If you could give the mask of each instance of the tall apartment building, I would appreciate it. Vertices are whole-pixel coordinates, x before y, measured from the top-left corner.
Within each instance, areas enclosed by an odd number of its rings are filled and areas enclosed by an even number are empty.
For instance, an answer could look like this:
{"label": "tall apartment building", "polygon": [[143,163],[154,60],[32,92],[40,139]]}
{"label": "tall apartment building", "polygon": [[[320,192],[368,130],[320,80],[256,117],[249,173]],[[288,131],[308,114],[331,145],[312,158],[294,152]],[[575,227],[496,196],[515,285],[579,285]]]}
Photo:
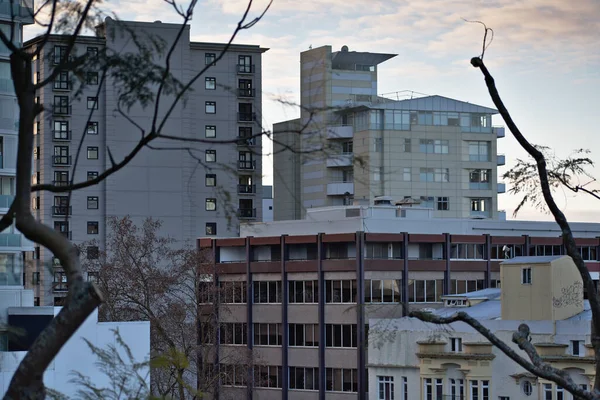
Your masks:
{"label": "tall apartment building", "polygon": [[[367,377],[368,346],[374,346],[368,325],[370,319],[393,319],[401,317],[404,309],[444,308],[446,296],[492,290],[505,286],[500,265],[507,258],[526,256],[555,256],[564,254],[560,228],[553,222],[539,222],[435,218],[431,209],[386,207],[345,206],[308,209],[307,219],[243,225],[240,238],[200,238],[197,245],[212,252],[215,274],[213,280],[227,295],[220,299],[229,309],[220,316],[223,331],[217,353],[221,358],[222,370],[234,375],[225,384],[234,397],[245,397],[249,389],[261,399],[377,399],[373,381]],[[572,228],[580,251],[596,284],[600,277],[600,224],[573,223]],[[246,369],[239,370],[224,359],[233,352],[242,354],[250,350],[255,357],[254,380],[246,379]],[[551,287],[534,272],[534,279],[544,287]],[[409,400],[422,398],[411,388]],[[553,301],[547,292],[544,300]],[[560,287],[552,293],[562,293]]]}
{"label": "tall apartment building", "polygon": [[[137,224],[148,216],[162,221],[161,235],[173,237],[181,246],[192,245],[197,236],[237,236],[239,220],[262,220],[262,209],[260,137],[253,137],[261,128],[261,56],[266,49],[253,45],[232,45],[222,59],[215,63],[216,56],[224,49],[225,44],[192,42],[189,25],[176,45],[171,62],[171,73],[184,84],[208,64],[211,68],[194,83],[184,102],[179,103],[166,123],[163,133],[179,137],[232,142],[198,144],[164,140],[152,142],[154,146],[178,148],[171,150],[154,150],[146,147],[124,168],[97,185],[74,192],[70,207],[66,207],[67,198],[61,193],[40,192],[33,201],[34,213],[38,219],[60,231],[77,243],[96,239],[102,249],[106,234],[106,218],[130,215]],[[33,181],[63,185],[73,178],[76,183],[95,177],[111,166],[110,152],[116,161],[122,160],[140,140],[141,131],[116,111],[119,89],[112,76],[98,91],[99,73],[91,70],[85,78],[88,84],[77,97],[77,83],[68,72],[59,74],[54,82],[40,90],[38,96],[45,109],[36,122],[36,143]],[[136,33],[142,41],[148,34],[160,38],[168,45],[173,44],[180,28],[179,24],[132,22],[117,22],[109,18],[97,28],[97,35],[78,37],[74,50],[76,55],[93,54],[104,51],[121,54],[140,52],[127,29]],[[36,249],[37,266],[30,272],[42,275],[40,283],[32,286],[43,305],[60,304],[67,289],[60,267],[55,264],[54,273],[47,267],[55,263],[50,252]],[[27,42],[24,47],[33,50],[44,44],[43,56],[34,61],[36,79],[43,80],[64,59],[66,37],[54,35],[45,43],[40,36]],[[154,106],[144,108],[135,104],[127,116],[149,131]],[[84,140],[76,171],[73,175],[76,152],[82,135]],[[163,105],[170,104],[172,97],[162,97]],[[93,245],[87,253],[93,257],[97,250]],[[181,147],[193,147],[190,153]]]}
{"label": "tall apartment building", "polygon": [[[16,158],[17,152],[19,117],[19,110],[13,84],[9,59],[11,51],[0,41],[0,215],[5,214],[13,201],[15,192]],[[0,293],[6,288],[6,293],[11,293],[23,284],[23,252],[32,249],[30,242],[12,226],[0,233]],[[22,42],[22,30],[24,25],[32,24],[33,1],[18,1],[12,2],[5,0],[0,2],[0,30],[19,47]],[[11,33],[11,24],[15,27]],[[2,349],[2,340],[0,340],[0,349]]]}
{"label": "tall apartment building", "polygon": [[[309,208],[348,204],[373,204],[374,197],[389,196],[394,200],[415,203],[434,209],[437,217],[456,218],[497,218],[497,194],[505,191],[505,185],[497,182],[497,165],[504,165],[504,156],[497,155],[496,138],[504,136],[504,129],[492,127],[492,116],[498,112],[493,109],[439,96],[413,97],[401,100],[402,92],[395,93],[393,98],[378,95],[378,66],[396,55],[351,51],[345,46],[339,51],[333,52],[330,45],[301,52],[301,118],[274,125],[274,130],[282,144],[296,144],[297,156],[290,155],[291,151],[283,151],[283,145],[276,146],[274,182],[275,194],[275,220],[299,219]],[[300,183],[290,188],[295,168]],[[326,150],[322,153],[315,151],[320,145]],[[291,167],[285,164],[293,161],[297,166]]]}

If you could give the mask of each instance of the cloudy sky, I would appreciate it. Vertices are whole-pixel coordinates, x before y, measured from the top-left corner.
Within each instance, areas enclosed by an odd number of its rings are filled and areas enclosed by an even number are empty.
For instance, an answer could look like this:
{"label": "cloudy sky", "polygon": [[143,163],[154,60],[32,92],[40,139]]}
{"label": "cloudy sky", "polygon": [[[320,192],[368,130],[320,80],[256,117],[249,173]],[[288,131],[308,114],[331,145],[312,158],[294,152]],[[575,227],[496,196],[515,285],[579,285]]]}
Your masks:
{"label": "cloudy sky", "polygon": [[[483,21],[495,31],[495,37],[485,56],[486,64],[496,79],[501,95],[521,130],[532,142],[553,147],[558,155],[567,156],[575,148],[590,148],[594,159],[600,160],[600,50],[600,0],[418,0],[274,0],[273,5],[263,20],[252,29],[241,33],[235,42],[261,45],[270,49],[263,57],[263,118],[267,128],[276,122],[298,116],[299,111],[291,107],[285,108],[274,100],[282,97],[299,102],[299,53],[313,46],[332,45],[335,50],[346,44],[351,50],[395,53],[399,55],[379,66],[379,93],[407,90],[428,94],[436,94],[492,107],[480,72],[470,66],[469,59],[481,52],[482,28],[479,24],[465,23],[462,18]],[[192,24],[192,41],[227,41],[247,3],[245,0],[199,0]],[[123,0],[105,3],[123,19],[178,22],[178,16],[161,0]],[[600,201],[559,191],[556,196],[558,203],[573,220],[600,221]],[[524,153],[507,131],[507,137],[499,140],[499,152],[507,154],[507,166]],[[518,201],[505,194],[500,196],[500,207],[510,214]],[[548,219],[532,209],[518,214],[521,219]],[[259,15],[267,0],[254,0],[252,16]],[[498,118],[493,124],[503,125]],[[600,177],[600,167],[594,175]]]}

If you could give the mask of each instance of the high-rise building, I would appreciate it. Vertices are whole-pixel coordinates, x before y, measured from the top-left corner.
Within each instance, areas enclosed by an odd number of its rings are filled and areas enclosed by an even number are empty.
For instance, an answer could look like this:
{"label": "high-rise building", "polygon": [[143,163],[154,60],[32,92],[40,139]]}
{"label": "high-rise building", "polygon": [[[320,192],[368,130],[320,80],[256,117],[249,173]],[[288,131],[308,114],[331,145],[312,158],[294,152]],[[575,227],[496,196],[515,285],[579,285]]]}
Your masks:
{"label": "high-rise building", "polygon": [[[5,214],[14,200],[19,119],[19,109],[12,79],[9,59],[11,52],[9,48],[0,41],[0,215]],[[0,291],[6,289],[5,295],[9,295],[23,285],[23,252],[32,249],[31,244],[12,225],[0,234]],[[33,1],[16,1],[0,0],[0,29],[16,46],[20,47],[22,43],[22,29],[24,25],[33,24]],[[2,341],[0,337],[0,349],[2,349]]]}
{"label": "high-rise building", "polygon": [[[497,155],[496,139],[504,136],[504,128],[492,127],[492,116],[498,112],[494,109],[440,96],[426,96],[410,92],[400,92],[384,95],[378,95],[378,66],[396,55],[351,51],[345,46],[339,51],[333,52],[330,45],[301,52],[301,119],[275,124],[274,131],[278,138],[275,150],[274,188],[275,192],[274,220],[300,219],[309,208],[349,204],[373,204],[375,197],[390,196],[392,200],[418,204],[434,209],[436,216],[448,218],[498,218],[496,194],[505,192],[504,184],[497,182],[497,165],[504,165],[504,156]],[[295,173],[299,183],[292,183]],[[285,146],[297,151],[285,151]]]}
{"label": "high-rise building", "polygon": [[[221,60],[215,61],[226,44],[192,42],[188,25],[176,45],[170,65],[173,77],[185,83],[206,66],[211,66],[193,85],[183,101],[174,108],[161,133],[191,139],[204,139],[204,143],[179,142],[162,139],[151,143],[161,150],[144,147],[127,166],[99,184],[74,192],[68,208],[66,193],[39,192],[33,202],[34,214],[38,219],[60,231],[77,243],[96,239],[101,249],[105,243],[107,217],[130,215],[136,224],[149,217],[163,221],[161,235],[173,237],[181,246],[191,244],[197,236],[237,236],[240,220],[262,220],[262,206],[260,140],[261,100],[261,56],[267,49],[252,45],[231,45]],[[77,182],[93,179],[110,167],[112,158],[119,162],[137,145],[143,133],[129,119],[150,131],[154,106],[133,105],[126,118],[116,111],[120,87],[109,73],[99,90],[100,71],[89,71],[85,77],[87,85],[78,93],[79,86],[66,70],[57,76],[53,83],[41,89],[38,95],[46,110],[36,120],[34,181],[64,186],[72,179]],[[96,36],[81,36],[76,41],[74,55],[139,52],[136,42],[152,35],[170,45],[175,42],[181,26],[177,24],[134,22],[118,22],[109,18],[97,28]],[[43,305],[60,304],[67,289],[64,274],[54,262],[51,252],[38,249],[35,253],[38,268],[30,272],[44,275],[40,285],[33,286]],[[33,61],[37,81],[45,79],[64,59],[67,37],[52,35],[47,42],[40,36],[25,43],[27,49],[34,50],[43,45],[42,56]],[[174,99],[163,94],[159,119]],[[90,246],[87,257],[97,255],[97,248]],[[76,164],[77,149],[83,137],[82,149]],[[165,55],[156,53],[157,62],[164,62]],[[131,30],[137,34],[137,40],[131,40]]]}

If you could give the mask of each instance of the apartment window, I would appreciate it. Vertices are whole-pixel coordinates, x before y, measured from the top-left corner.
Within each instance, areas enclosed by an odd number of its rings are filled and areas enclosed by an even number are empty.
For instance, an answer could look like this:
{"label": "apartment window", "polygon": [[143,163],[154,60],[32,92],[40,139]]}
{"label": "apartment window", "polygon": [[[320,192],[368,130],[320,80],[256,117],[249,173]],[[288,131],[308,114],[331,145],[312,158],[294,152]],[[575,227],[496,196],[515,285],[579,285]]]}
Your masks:
{"label": "apartment window", "polygon": [[243,345],[247,344],[247,323],[222,323],[220,327],[220,344],[239,345]]}
{"label": "apartment window", "polygon": [[382,168],[380,167],[377,167],[373,168],[373,180],[376,181],[381,181],[382,172]]}
{"label": "apartment window", "polygon": [[205,113],[208,114],[215,114],[216,112],[216,102],[212,101],[206,101],[205,104]]}
{"label": "apartment window", "polygon": [[432,279],[428,280],[409,280],[408,287],[409,303],[428,303],[441,302],[441,297],[443,293],[443,279],[435,280]]}
{"label": "apartment window", "polygon": [[32,254],[32,259],[39,260],[40,258],[41,248],[38,246],[36,246]]}
{"label": "apartment window", "polygon": [[69,88],[69,75],[68,71],[62,71],[60,72],[59,72],[54,81],[54,89],[61,90],[68,90]]}
{"label": "apartment window", "polygon": [[54,96],[54,98],[53,109],[55,114],[60,114],[65,115],[70,113],[69,97],[67,96]]}
{"label": "apartment window", "polygon": [[91,260],[92,259],[98,259],[99,257],[99,250],[98,246],[88,246],[86,250],[87,258],[87,259]]}
{"label": "apartment window", "polygon": [[35,285],[39,285],[40,283],[40,272],[33,272],[32,277],[32,284]]}
{"label": "apartment window", "polygon": [[87,126],[86,133],[92,135],[97,135],[98,133],[98,122],[96,121],[91,121],[87,123]]}
{"label": "apartment window", "polygon": [[310,390],[319,390],[319,369],[311,367],[289,367],[289,389]]}
{"label": "apartment window", "polygon": [[90,110],[94,109],[98,109],[99,105],[98,104],[98,98],[96,97],[87,97],[87,109]]}
{"label": "apartment window", "polygon": [[477,259],[482,260],[487,258],[486,249],[485,244],[473,244],[471,243],[465,244],[460,243],[460,244],[451,244],[450,259]]}
{"label": "apartment window", "polygon": [[99,198],[96,196],[88,196],[87,199],[87,209],[98,209],[99,207]]}
{"label": "apartment window", "polygon": [[596,246],[578,246],[578,252],[579,250],[581,256],[584,261],[596,261],[597,259],[597,250]]}
{"label": "apartment window", "polygon": [[521,283],[524,284],[532,284],[532,272],[531,268],[523,268],[521,272],[522,272],[522,276]]}
{"label": "apartment window", "polygon": [[580,352],[580,347],[582,343],[582,341],[580,340],[572,340],[570,344],[571,355],[576,356],[581,356],[583,355],[581,351]]}
{"label": "apartment window", "polygon": [[460,294],[472,292],[484,289],[484,280],[482,279],[477,280],[477,279],[464,280],[464,279],[461,280],[451,279],[450,286],[450,294]]}
{"label": "apartment window", "polygon": [[432,378],[424,378],[423,381],[423,390],[424,400],[432,400],[434,399],[433,394],[433,383]]}
{"label": "apartment window", "polygon": [[437,210],[439,210],[444,211],[449,210],[449,198],[447,197],[437,197]]}
{"label": "apartment window", "polygon": [[476,380],[471,380],[470,382],[470,386],[471,400],[480,400],[479,395],[479,388],[478,381]]}
{"label": "apartment window", "polygon": [[281,388],[282,384],[283,374],[281,366],[276,366],[254,365],[254,383],[255,387],[277,388]]}
{"label": "apartment window", "polygon": [[206,77],[205,80],[205,89],[208,90],[215,90],[216,88],[216,78],[214,77]]}
{"label": "apartment window", "polygon": [[98,172],[96,171],[87,171],[87,179],[88,181],[93,180],[98,178]]}
{"label": "apartment window", "polygon": [[347,141],[342,143],[342,153],[344,153],[348,154],[353,153],[353,141]]}
{"label": "apartment window", "polygon": [[217,203],[216,198],[206,198],[205,201],[205,210],[208,211],[216,211]]}
{"label": "apartment window", "polygon": [[245,55],[241,55],[239,56],[238,57],[238,72],[245,73],[252,73],[253,71],[252,58],[253,57]]}
{"label": "apartment window", "polygon": [[352,348],[357,347],[357,324],[326,324],[326,347],[335,347]]}
{"label": "apartment window", "polygon": [[253,281],[253,301],[255,304],[266,303],[282,303],[282,290],[281,281]]}
{"label": "apartment window", "polygon": [[470,207],[471,211],[480,212],[486,212],[487,210],[487,201],[486,199],[478,198],[474,198],[470,200]]}
{"label": "apartment window", "polygon": [[87,224],[87,234],[98,234],[99,229],[99,225],[98,221],[88,221]]}
{"label": "apartment window", "polygon": [[98,47],[87,47],[87,53],[88,57],[97,57],[98,55]]}
{"label": "apartment window", "polygon": [[489,391],[489,381],[485,380],[482,380],[481,383],[481,390],[482,400],[490,400]]}
{"label": "apartment window", "polygon": [[205,162],[209,163],[213,163],[216,162],[216,150],[206,150],[205,153]]}
{"label": "apartment window", "polygon": [[412,152],[412,148],[411,139],[409,138],[405,138],[404,141],[404,152],[408,152],[408,153]]}
{"label": "apartment window", "polygon": [[70,135],[69,134],[69,122],[67,121],[54,121],[53,126],[53,138],[56,140],[68,140]]}
{"label": "apartment window", "polygon": [[522,384],[522,390],[524,395],[526,396],[530,396],[532,395],[533,389],[532,385],[530,381],[525,380]]}
{"label": "apartment window", "polygon": [[318,303],[318,280],[300,280],[296,281],[290,280],[288,283],[288,299],[289,303]]}
{"label": "apartment window", "polygon": [[394,400],[394,380],[392,376],[377,376],[378,396],[377,400]]}
{"label": "apartment window", "polygon": [[92,160],[97,160],[98,158],[98,147],[90,146],[91,147],[87,147],[87,159]]}
{"label": "apartment window", "polygon": [[326,391],[345,392],[358,392],[358,375],[356,369],[326,368]]}
{"label": "apartment window", "polygon": [[403,180],[406,181],[411,181],[411,169],[410,167],[406,167],[404,168],[403,169]]}
{"label": "apartment window", "polygon": [[462,352],[462,338],[450,338],[451,346],[451,351],[454,352],[458,352],[456,353]]}
{"label": "apartment window", "polygon": [[523,245],[505,245],[499,244],[501,245],[492,245],[491,250],[491,259],[495,260],[518,257],[523,255]]}
{"label": "apartment window", "polygon": [[53,163],[56,165],[70,165],[69,147],[67,146],[54,146],[54,150]]}
{"label": "apartment window", "polygon": [[205,64],[208,65],[216,65],[216,54],[214,53],[205,53]]}
{"label": "apartment window", "polygon": [[205,128],[205,137],[208,138],[215,138],[216,136],[216,126],[212,125],[206,125]]}
{"label": "apartment window", "polygon": [[212,236],[217,235],[217,223],[211,222],[207,222],[205,225],[205,234],[209,236]]}
{"label": "apartment window", "polygon": [[449,154],[449,140],[421,139],[419,143],[420,145],[420,152],[428,154]]}
{"label": "apartment window", "polygon": [[69,225],[68,221],[54,221],[54,229],[58,231],[63,234],[63,235],[68,236],[69,232]]}
{"label": "apartment window", "polygon": [[465,398],[464,395],[464,383],[463,379],[449,379],[450,383],[451,400],[462,400]]}
{"label": "apartment window", "polygon": [[215,187],[216,185],[216,174],[206,174],[205,177],[205,186],[210,187]]}
{"label": "apartment window", "polygon": [[253,341],[255,346],[281,346],[282,340],[281,324],[273,323],[270,324],[266,323],[253,323]]}
{"label": "apartment window", "polygon": [[355,303],[356,301],[357,290],[356,285],[356,280],[325,280],[325,297],[326,303]]}
{"label": "apartment window", "polygon": [[529,256],[545,256],[560,255],[564,254],[562,245],[536,245],[530,247],[529,252]]}
{"label": "apartment window", "polygon": [[288,325],[288,330],[289,346],[298,347],[319,347],[319,328],[318,324],[296,324],[292,323]]}
{"label": "apartment window", "polygon": [[420,168],[420,182],[449,182],[449,168]]}
{"label": "apartment window", "polygon": [[383,152],[383,138],[375,138],[374,141],[374,151],[377,152]]}
{"label": "apartment window", "polygon": [[86,83],[89,85],[98,85],[99,81],[99,77],[98,72],[87,72],[86,79]]}
{"label": "apartment window", "polygon": [[402,285],[402,279],[395,279],[381,280],[371,279],[373,280],[365,279],[364,284],[365,291],[364,298],[364,303],[381,303],[396,304],[402,301],[401,291]]}
{"label": "apartment window", "polygon": [[553,395],[552,384],[544,383],[542,385],[544,396],[544,400],[553,400]]}
{"label": "apartment window", "polygon": [[489,157],[489,153],[490,143],[486,141],[478,141],[474,142],[469,142],[469,161],[478,161],[485,162],[490,161]]}
{"label": "apartment window", "polygon": [[372,242],[366,244],[366,253],[365,257],[368,259],[403,259],[403,250],[402,243],[397,242],[395,243],[384,243]]}
{"label": "apartment window", "polygon": [[[219,293],[221,302],[225,304],[243,304],[247,303],[246,296],[247,287],[245,281],[219,281]],[[212,285],[212,281],[210,284]]]}

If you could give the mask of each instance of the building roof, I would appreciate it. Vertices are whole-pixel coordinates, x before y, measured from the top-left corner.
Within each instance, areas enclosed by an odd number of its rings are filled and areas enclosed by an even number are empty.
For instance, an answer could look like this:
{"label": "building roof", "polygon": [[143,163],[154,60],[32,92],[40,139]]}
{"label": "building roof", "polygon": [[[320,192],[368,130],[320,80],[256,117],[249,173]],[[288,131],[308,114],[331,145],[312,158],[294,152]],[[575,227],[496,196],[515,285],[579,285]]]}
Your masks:
{"label": "building roof", "polygon": [[499,295],[497,298],[485,301],[469,307],[445,307],[433,310],[432,313],[439,316],[448,317],[453,315],[458,312],[464,312],[473,317],[479,320],[487,320],[500,319],[501,315],[501,303]]}
{"label": "building roof", "polygon": [[511,259],[506,259],[501,263],[505,265],[516,264],[546,264],[561,258],[564,257],[569,257],[564,255],[557,255],[553,256],[525,256],[515,257]]}
{"label": "building roof", "polygon": [[337,69],[352,69],[357,64],[375,66],[397,56],[397,54],[374,53],[370,52],[342,51],[332,52],[332,68]]}
{"label": "building roof", "polygon": [[501,289],[497,288],[488,288],[472,292],[457,294],[445,295],[441,298],[448,298],[469,299],[482,299],[491,300],[500,298],[501,294]]}

